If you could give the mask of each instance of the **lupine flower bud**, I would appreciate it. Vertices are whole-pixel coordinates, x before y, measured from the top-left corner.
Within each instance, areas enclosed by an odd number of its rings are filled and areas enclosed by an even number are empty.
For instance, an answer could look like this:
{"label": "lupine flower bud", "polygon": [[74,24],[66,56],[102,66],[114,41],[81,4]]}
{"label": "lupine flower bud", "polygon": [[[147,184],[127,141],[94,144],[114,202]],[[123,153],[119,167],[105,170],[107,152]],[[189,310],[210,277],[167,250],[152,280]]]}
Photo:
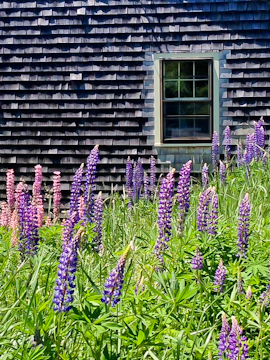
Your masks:
{"label": "lupine flower bud", "polygon": [[57,219],[59,215],[60,211],[61,199],[61,175],[60,171],[56,171],[54,172],[53,183],[53,209],[54,219]]}
{"label": "lupine flower bud", "polygon": [[209,182],[209,172],[208,165],[205,163],[202,169],[202,185],[205,191],[208,186]]}
{"label": "lupine flower bud", "polygon": [[95,146],[91,151],[89,156],[88,156],[86,169],[86,173],[85,188],[84,192],[85,214],[85,218],[90,222],[92,222],[93,218],[94,197],[94,193],[96,186],[96,180],[97,164],[99,160],[99,147],[100,146],[96,145]]}
{"label": "lupine flower bud", "polygon": [[152,156],[151,155],[150,164],[150,193],[153,198],[156,192],[156,162],[154,157]]}
{"label": "lupine flower bud", "polygon": [[215,131],[214,131],[212,139],[212,160],[213,168],[215,171],[218,165],[219,147],[219,137],[217,132]]}
{"label": "lupine flower bud", "polygon": [[179,207],[179,225],[180,231],[182,231],[182,227],[183,225],[184,219],[189,209],[190,199],[189,195],[190,189],[190,177],[192,165],[192,161],[191,160],[184,164],[183,166],[180,172],[180,173],[177,190],[177,196]]}
{"label": "lupine flower bud", "polygon": [[237,145],[237,166],[238,168],[242,166],[244,162],[242,151],[242,145],[243,144],[239,143]]}
{"label": "lupine flower bud", "polygon": [[102,230],[103,210],[103,203],[102,194],[100,191],[95,201],[94,208],[94,220],[95,226],[93,230],[93,231],[96,235],[93,239],[93,246],[95,251],[98,252],[103,248],[102,239]]}
{"label": "lupine flower bud", "polygon": [[250,164],[253,159],[255,155],[255,147],[254,138],[254,134],[248,134],[246,138],[246,147],[244,155],[244,163],[246,164]]}
{"label": "lupine flower bud", "polygon": [[249,196],[247,192],[240,206],[239,212],[238,225],[238,256],[242,256],[245,257],[247,252],[248,247],[249,235],[250,205]]}
{"label": "lupine flower bud", "polygon": [[230,331],[230,327],[225,314],[224,312],[222,315],[222,325],[221,332],[219,338],[219,347],[218,345],[219,353],[219,360],[223,360],[223,356],[224,354],[227,359],[228,347],[229,347],[228,338]]}
{"label": "lupine flower bud", "polygon": [[71,308],[71,304],[73,301],[73,296],[75,285],[75,275],[77,268],[77,261],[78,263],[77,255],[77,251],[83,231],[83,228],[80,228],[76,234],[70,242],[66,244],[63,248],[62,254],[59,261],[55,291],[53,301],[55,305],[54,310],[58,312],[68,312]]}
{"label": "lupine flower bud", "polygon": [[228,125],[225,129],[224,143],[225,147],[225,158],[228,163],[230,161],[231,153],[231,131],[229,126]]}
{"label": "lupine flower bud", "polygon": [[224,185],[226,185],[226,167],[222,161],[220,161],[219,174],[221,183]]}
{"label": "lupine flower bud", "polygon": [[192,260],[192,269],[195,270],[202,270],[203,266],[203,259],[202,254],[198,246],[196,248],[195,254]]}
{"label": "lupine flower bud", "polygon": [[70,203],[70,214],[74,213],[72,212],[77,212],[77,217],[76,222],[78,222],[81,218],[79,214],[79,199],[81,192],[81,188],[83,176],[83,170],[84,164],[81,164],[81,165],[76,171],[74,175],[72,184],[71,188]]}
{"label": "lupine flower bud", "polygon": [[246,293],[246,294],[245,298],[249,300],[252,298],[252,291],[251,286],[248,286]]}
{"label": "lupine flower bud", "polygon": [[126,187],[127,195],[129,200],[128,205],[128,206],[130,210],[132,205],[133,191],[133,167],[132,162],[130,158],[131,157],[128,157],[126,165]]}
{"label": "lupine flower bud", "polygon": [[10,214],[13,212],[15,205],[15,180],[14,171],[13,169],[9,169],[7,170],[6,179],[6,188],[7,202]]}
{"label": "lupine flower bud", "polygon": [[103,302],[106,304],[110,304],[113,308],[120,301],[121,293],[122,288],[124,280],[124,273],[127,257],[132,247],[131,243],[122,255],[117,265],[112,271],[109,276],[105,284],[105,289],[103,292],[103,296],[101,300]]}
{"label": "lupine flower bud", "polygon": [[163,256],[163,252],[168,248],[167,244],[171,237],[171,220],[172,206],[172,202],[174,183],[174,177],[175,169],[172,169],[168,174],[162,181],[159,196],[158,222],[159,233],[158,238],[156,242],[155,249],[155,255],[159,260],[162,265],[164,263]]}
{"label": "lupine flower bud", "polygon": [[144,176],[144,196],[148,201],[150,198],[149,183],[149,177],[145,171]]}
{"label": "lupine flower bud", "polygon": [[222,293],[224,292],[224,285],[226,273],[226,270],[223,264],[223,260],[221,259],[219,263],[219,265],[216,271],[215,275],[214,286],[215,284],[214,291]]}

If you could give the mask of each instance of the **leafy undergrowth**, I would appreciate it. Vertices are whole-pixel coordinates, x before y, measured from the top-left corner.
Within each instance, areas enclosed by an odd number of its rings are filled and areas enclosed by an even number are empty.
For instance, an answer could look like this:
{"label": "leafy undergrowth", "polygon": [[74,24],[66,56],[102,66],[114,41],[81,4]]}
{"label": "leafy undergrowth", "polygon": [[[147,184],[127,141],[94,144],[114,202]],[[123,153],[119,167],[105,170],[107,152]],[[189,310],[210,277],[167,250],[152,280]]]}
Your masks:
{"label": "leafy undergrowth", "polygon": [[[105,200],[103,231],[104,252],[101,256],[92,252],[89,238],[80,245],[73,308],[67,313],[54,313],[53,300],[58,263],[61,252],[61,226],[43,227],[40,231],[40,242],[37,255],[22,261],[17,247],[12,248],[10,244],[10,232],[1,227],[0,234],[0,359],[62,359],[66,360],[85,359],[124,359],[128,360],[143,359],[165,360],[176,359],[218,359],[218,345],[221,326],[221,313],[225,313],[228,319],[234,315],[248,340],[250,359],[270,359],[270,326],[268,308],[259,299],[269,283],[268,267],[270,248],[270,226],[269,222],[270,204],[270,166],[264,167],[260,164],[252,164],[248,179],[244,168],[230,173],[227,179],[227,187],[214,178],[211,185],[216,186],[219,199],[219,219],[218,232],[215,236],[198,233],[196,224],[197,208],[201,187],[196,179],[192,179],[191,202],[182,237],[177,233],[177,205],[175,200],[173,215],[172,238],[164,255],[165,271],[155,271],[158,264],[153,252],[158,233],[157,224],[158,200],[148,201],[142,199],[129,211],[126,199],[116,194]],[[135,243],[127,262],[120,304],[113,308],[101,302],[104,283],[130,241]],[[251,212],[249,246],[246,259],[237,257],[237,231],[239,206],[246,192],[250,194]],[[224,293],[214,293],[213,279],[220,260],[223,259],[227,272]],[[203,254],[203,271],[192,271],[191,263],[197,244]],[[244,293],[238,294],[237,277],[241,274],[244,291],[251,285],[253,298],[247,300]],[[134,290],[139,283],[137,295]]]}

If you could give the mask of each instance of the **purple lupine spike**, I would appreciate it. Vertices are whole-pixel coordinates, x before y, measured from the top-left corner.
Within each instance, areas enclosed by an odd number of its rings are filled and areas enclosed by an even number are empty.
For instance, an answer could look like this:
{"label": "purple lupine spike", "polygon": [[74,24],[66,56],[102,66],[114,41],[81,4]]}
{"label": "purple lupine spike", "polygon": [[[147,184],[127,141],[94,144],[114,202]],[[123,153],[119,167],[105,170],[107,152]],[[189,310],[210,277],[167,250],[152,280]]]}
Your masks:
{"label": "purple lupine spike", "polygon": [[123,286],[124,280],[124,273],[127,257],[132,247],[132,244],[130,244],[122,255],[118,262],[116,266],[111,272],[105,284],[105,289],[103,292],[103,296],[101,299],[101,301],[113,307],[120,302],[121,292]]}
{"label": "purple lupine spike", "polygon": [[250,164],[253,159],[255,155],[254,137],[254,134],[248,134],[246,138],[246,146],[244,154],[244,163],[246,164]]}
{"label": "purple lupine spike", "polygon": [[219,149],[219,136],[217,132],[215,130],[212,137],[212,158],[213,170],[216,170],[218,165]]}
{"label": "purple lupine spike", "polygon": [[133,184],[133,195],[134,199],[139,199],[141,195],[144,183],[144,172],[141,159],[139,158],[136,165],[134,164]]}
{"label": "purple lupine spike", "polygon": [[221,259],[218,266],[217,270],[216,270],[214,283],[215,287],[214,286],[214,291],[222,293],[224,292],[224,285],[226,273],[226,270],[223,264],[223,260]]}
{"label": "purple lupine spike", "polygon": [[77,255],[77,251],[81,237],[83,232],[83,228],[80,228],[76,234],[73,238],[67,245],[63,247],[62,254],[59,261],[56,284],[53,302],[55,305],[54,310],[58,312],[68,312],[71,308],[71,304],[73,301],[73,296],[75,285],[75,275],[77,268],[77,264],[78,260]]}
{"label": "purple lupine spike", "polygon": [[132,205],[133,191],[133,166],[130,157],[128,157],[126,164],[126,188],[128,199],[128,207],[130,210]]}
{"label": "purple lupine spike", "polygon": [[103,203],[102,194],[100,191],[95,201],[94,208],[94,220],[95,226],[93,230],[96,235],[93,239],[93,245],[94,249],[96,252],[100,252],[103,248],[102,237],[102,230],[103,210]]}
{"label": "purple lupine spike", "polygon": [[225,156],[226,162],[229,162],[231,157],[231,145],[232,141],[231,136],[231,130],[229,126],[226,126],[225,130],[224,139]]}
{"label": "purple lupine spike", "polygon": [[209,210],[209,205],[211,201],[212,195],[212,188],[207,188],[200,196],[197,215],[197,222],[198,230],[201,232],[206,232],[208,228]]}
{"label": "purple lupine spike", "polygon": [[203,266],[203,257],[201,252],[198,246],[196,248],[195,254],[192,260],[192,269],[195,270],[202,270]]}
{"label": "purple lupine spike", "polygon": [[208,234],[216,235],[218,226],[218,197],[216,193],[215,188],[212,188],[211,201],[210,206],[211,204],[211,207],[208,219],[207,230]]}
{"label": "purple lupine spike", "polygon": [[224,163],[220,160],[219,174],[221,183],[224,185],[226,185],[226,167]]}
{"label": "purple lupine spike", "polygon": [[84,194],[85,210],[85,218],[90,222],[92,222],[93,218],[94,197],[94,193],[96,186],[96,180],[97,164],[99,160],[99,145],[95,145],[95,146],[91,151],[89,156],[88,156],[86,168],[86,174]]}
{"label": "purple lupine spike", "polygon": [[202,169],[202,185],[205,191],[208,186],[209,182],[209,172],[208,165],[205,163]]}
{"label": "purple lupine spike", "polygon": [[249,235],[249,231],[250,209],[250,205],[249,196],[247,192],[240,206],[239,212],[238,223],[238,256],[242,256],[245,257],[247,252],[248,247]]}
{"label": "purple lupine spike", "polygon": [[187,213],[189,209],[190,201],[190,178],[192,166],[192,161],[190,160],[185,164],[183,165],[180,174],[177,189],[177,196],[179,207],[179,230],[182,231],[184,220]]}
{"label": "purple lupine spike", "polygon": [[81,164],[81,165],[76,171],[74,175],[71,189],[70,202],[70,214],[74,213],[72,212],[77,212],[78,218],[77,216],[76,222],[80,220],[79,217],[79,199],[81,192],[81,188],[83,177],[83,170],[84,164]]}
{"label": "purple lupine spike", "polygon": [[150,198],[149,182],[149,177],[146,172],[145,174],[144,172],[144,196],[148,201]]}
{"label": "purple lupine spike", "polygon": [[222,315],[222,326],[219,338],[219,347],[218,345],[219,353],[219,360],[223,360],[223,356],[224,354],[227,359],[228,348],[229,346],[228,339],[230,331],[230,327],[225,314],[224,312]]}
{"label": "purple lupine spike", "polygon": [[231,330],[229,334],[228,343],[229,344],[227,357],[232,360],[237,360],[239,359],[244,360],[248,359],[248,349],[247,338],[244,336],[242,336],[243,331],[239,325],[235,317],[233,315],[232,319],[232,323]]}
{"label": "purple lupine spike", "polygon": [[151,155],[150,164],[150,193],[153,198],[156,192],[156,180],[157,182],[156,175],[156,162],[154,157],[152,156]]}
{"label": "purple lupine spike", "polygon": [[239,142],[237,145],[237,166],[238,168],[242,166],[244,161],[242,151],[243,151],[242,146],[241,142],[240,144]]}
{"label": "purple lupine spike", "polygon": [[158,222],[159,234],[155,246],[155,255],[159,260],[162,265],[164,264],[163,255],[164,251],[168,248],[167,244],[171,237],[171,222],[172,206],[172,202],[174,183],[174,179],[175,169],[172,169],[162,181],[160,190],[159,195]]}

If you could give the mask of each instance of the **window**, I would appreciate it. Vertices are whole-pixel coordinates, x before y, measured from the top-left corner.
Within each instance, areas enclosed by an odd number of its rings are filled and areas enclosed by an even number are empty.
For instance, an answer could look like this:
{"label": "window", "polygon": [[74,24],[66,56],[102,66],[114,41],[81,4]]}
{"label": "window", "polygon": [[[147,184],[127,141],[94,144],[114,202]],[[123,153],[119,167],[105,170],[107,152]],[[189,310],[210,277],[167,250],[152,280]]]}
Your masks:
{"label": "window", "polygon": [[[218,84],[218,76],[216,81],[214,81],[214,72],[219,68],[215,66],[213,58],[201,53],[198,57],[193,54],[187,54],[187,58],[182,54],[159,54],[155,62],[155,70],[159,73],[155,75],[155,126],[160,129],[155,129],[156,139],[155,141],[156,145],[169,144],[210,143],[213,131],[218,127],[218,111],[217,106],[219,99],[218,89],[214,91],[214,86]],[[214,103],[213,94],[216,94],[217,98]],[[214,116],[217,117],[214,122]],[[156,84],[157,80],[160,83]]]}

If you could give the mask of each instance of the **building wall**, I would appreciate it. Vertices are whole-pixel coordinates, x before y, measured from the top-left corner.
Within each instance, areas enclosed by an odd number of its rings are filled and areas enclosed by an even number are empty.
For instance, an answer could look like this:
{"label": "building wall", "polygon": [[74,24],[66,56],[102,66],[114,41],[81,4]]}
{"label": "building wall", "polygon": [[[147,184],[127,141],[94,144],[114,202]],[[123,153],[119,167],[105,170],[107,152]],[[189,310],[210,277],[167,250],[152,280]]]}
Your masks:
{"label": "building wall", "polygon": [[99,187],[110,192],[112,182],[120,187],[124,179],[126,156],[141,157],[146,165],[154,153],[165,166],[172,160],[178,169],[191,155],[198,166],[203,161],[209,160],[209,149],[168,149],[166,153],[153,147],[154,126],[153,109],[153,52],[201,52],[218,51],[225,55],[220,64],[221,73],[220,134],[226,125],[230,125],[235,135],[243,137],[252,125],[252,121],[263,115],[267,120],[270,113],[270,92],[269,88],[270,58],[269,2],[261,0],[154,0],[131,1],[127,0],[85,1],[39,1],[16,0],[0,2],[0,150],[1,154],[0,185],[3,193],[6,169],[12,167],[29,182],[33,178],[33,166],[39,162],[44,166],[46,182],[50,182],[52,172],[59,168],[62,172],[65,190],[68,195],[71,176],[95,144],[100,143],[101,160],[99,167]]}

